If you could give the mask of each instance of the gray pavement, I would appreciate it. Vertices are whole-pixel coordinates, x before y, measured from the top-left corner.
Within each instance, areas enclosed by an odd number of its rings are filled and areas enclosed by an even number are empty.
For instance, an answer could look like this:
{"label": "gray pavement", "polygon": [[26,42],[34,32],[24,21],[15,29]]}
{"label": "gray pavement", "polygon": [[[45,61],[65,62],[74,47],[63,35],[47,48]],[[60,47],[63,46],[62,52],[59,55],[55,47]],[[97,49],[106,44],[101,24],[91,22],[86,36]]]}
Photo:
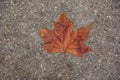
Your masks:
{"label": "gray pavement", "polygon": [[[120,24],[120,0],[0,0],[0,80],[120,80]],[[88,40],[86,44],[86,45],[90,47],[94,50],[92,51],[87,53],[81,58],[74,56],[71,54],[67,53],[67,60],[64,60],[64,54],[62,53],[48,54],[42,47],[44,43],[41,37],[40,36],[39,31],[40,27],[44,27],[53,30],[53,25],[55,21],[58,21],[60,16],[63,11],[66,11],[67,15],[67,17],[71,19],[73,23],[74,27],[74,31],[75,30],[82,27],[87,25],[92,22],[94,22],[94,25],[90,31]]]}

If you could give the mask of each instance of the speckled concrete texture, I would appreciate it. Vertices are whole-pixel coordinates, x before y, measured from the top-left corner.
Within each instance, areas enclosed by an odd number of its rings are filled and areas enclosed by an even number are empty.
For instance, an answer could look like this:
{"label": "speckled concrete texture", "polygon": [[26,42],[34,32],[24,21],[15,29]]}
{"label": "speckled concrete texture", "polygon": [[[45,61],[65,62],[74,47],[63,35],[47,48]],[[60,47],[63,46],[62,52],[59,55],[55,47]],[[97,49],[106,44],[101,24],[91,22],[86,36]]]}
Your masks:
{"label": "speckled concrete texture", "polygon": [[[120,80],[120,0],[0,0],[0,80]],[[75,30],[82,27],[87,25],[92,22],[94,22],[94,26],[91,30],[89,34],[89,38],[86,44],[86,45],[90,47],[94,50],[92,51],[87,53],[81,58],[72,55],[67,53],[67,60],[64,60],[64,53],[48,54],[42,47],[44,42],[40,36],[39,31],[40,27],[45,27],[51,30],[53,30],[53,25],[55,21],[58,21],[60,16],[63,11],[66,11],[67,15],[67,17],[71,19],[73,23],[74,27],[74,31]]]}

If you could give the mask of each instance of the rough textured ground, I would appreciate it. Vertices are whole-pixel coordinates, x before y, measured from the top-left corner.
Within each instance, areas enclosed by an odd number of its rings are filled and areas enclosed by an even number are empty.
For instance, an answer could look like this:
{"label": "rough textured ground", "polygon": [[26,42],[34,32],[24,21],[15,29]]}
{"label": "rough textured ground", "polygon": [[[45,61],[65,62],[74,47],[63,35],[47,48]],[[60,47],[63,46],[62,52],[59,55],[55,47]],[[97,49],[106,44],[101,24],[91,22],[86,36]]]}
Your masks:
{"label": "rough textured ground", "polygon": [[[120,0],[0,0],[0,80],[120,80],[120,24]],[[90,32],[88,42],[85,44],[89,46],[94,50],[84,55],[83,58],[76,57],[70,54],[67,54],[67,61],[65,61],[63,57],[64,55],[63,53],[49,54],[42,48],[43,42],[39,34],[39,28],[41,27],[45,27],[50,29],[53,30],[53,23],[58,20],[60,15],[63,11],[66,11],[67,15],[73,22],[74,26],[74,30],[81,27],[88,25],[90,22],[94,22],[94,26]],[[67,63],[69,66],[64,65]]]}

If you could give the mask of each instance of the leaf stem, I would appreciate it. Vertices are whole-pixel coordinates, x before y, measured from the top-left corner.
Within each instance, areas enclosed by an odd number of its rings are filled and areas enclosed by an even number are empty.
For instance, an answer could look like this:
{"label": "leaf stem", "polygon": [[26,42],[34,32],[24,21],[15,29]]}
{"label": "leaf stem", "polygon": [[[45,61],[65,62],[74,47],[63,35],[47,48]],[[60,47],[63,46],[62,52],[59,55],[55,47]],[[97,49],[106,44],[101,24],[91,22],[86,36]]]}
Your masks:
{"label": "leaf stem", "polygon": [[64,54],[64,60],[67,61],[67,56],[65,51]]}
{"label": "leaf stem", "polygon": [[67,61],[68,63],[67,59],[67,55],[65,51],[64,54],[64,60],[67,67],[70,68],[69,62],[68,64]]}
{"label": "leaf stem", "polygon": [[65,80],[68,80],[66,79],[70,78],[68,77],[70,72],[68,71],[72,71],[70,69],[70,65],[67,60],[67,55],[65,51],[64,54],[64,59],[65,65],[67,72],[66,70],[64,74]]}

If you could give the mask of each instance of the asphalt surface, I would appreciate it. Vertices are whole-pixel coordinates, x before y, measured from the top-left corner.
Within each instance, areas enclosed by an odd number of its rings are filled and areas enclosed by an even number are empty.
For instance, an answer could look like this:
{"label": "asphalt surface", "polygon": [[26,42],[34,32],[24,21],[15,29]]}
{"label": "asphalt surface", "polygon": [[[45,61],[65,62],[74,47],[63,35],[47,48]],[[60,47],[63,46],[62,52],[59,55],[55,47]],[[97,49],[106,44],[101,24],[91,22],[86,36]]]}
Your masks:
{"label": "asphalt surface", "polygon": [[[120,0],[0,0],[0,80],[120,80],[120,24]],[[74,30],[85,26],[91,23],[92,22],[94,22],[94,25],[90,31],[88,40],[86,44],[87,46],[91,47],[93,51],[84,54],[83,58],[78,57],[74,56],[71,54],[67,53],[67,60],[64,59],[64,54],[62,53],[48,54],[42,47],[44,43],[41,37],[40,36],[39,29],[42,27],[49,28],[47,29],[53,30],[53,25],[55,21],[58,21],[60,16],[63,11],[67,12],[67,17],[72,20],[74,26]]]}

